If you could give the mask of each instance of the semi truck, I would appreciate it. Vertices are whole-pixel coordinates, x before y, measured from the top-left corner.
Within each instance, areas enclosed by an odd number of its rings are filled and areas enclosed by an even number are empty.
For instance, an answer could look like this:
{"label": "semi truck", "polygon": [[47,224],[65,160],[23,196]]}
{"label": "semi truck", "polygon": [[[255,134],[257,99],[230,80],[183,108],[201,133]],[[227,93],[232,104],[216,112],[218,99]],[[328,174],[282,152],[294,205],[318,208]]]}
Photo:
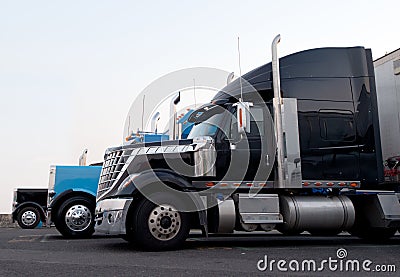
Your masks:
{"label": "semi truck", "polygon": [[17,221],[18,225],[24,229],[32,229],[38,227],[41,223],[45,223],[46,221],[47,197],[48,191],[47,189],[31,188],[18,188],[14,190],[14,194],[12,210],[12,216],[13,222]]}
{"label": "semi truck", "polygon": [[64,237],[71,238],[77,238],[90,237],[94,232],[94,220],[95,198],[101,167],[98,163],[91,166],[67,166],[55,165],[50,167],[47,206],[47,221],[46,225],[50,227],[53,223],[57,229]]}
{"label": "semi truck", "polygon": [[277,36],[272,43],[272,61],[249,72],[220,90],[211,101],[194,111],[188,120],[194,125],[186,139],[112,147],[106,150],[97,192],[95,227],[97,232],[117,235],[145,250],[167,250],[180,247],[188,236],[190,229],[201,229],[205,238],[211,233],[232,233],[236,231],[277,230],[288,235],[307,231],[315,235],[326,235],[346,231],[365,240],[382,241],[391,238],[400,226],[399,184],[394,178],[385,180],[385,162],[383,152],[386,134],[392,130],[383,130],[392,126],[379,123],[399,115],[398,110],[378,113],[378,99],[388,97],[387,93],[376,89],[371,50],[363,47],[344,47],[311,49],[278,58],[277,46],[281,36]]}

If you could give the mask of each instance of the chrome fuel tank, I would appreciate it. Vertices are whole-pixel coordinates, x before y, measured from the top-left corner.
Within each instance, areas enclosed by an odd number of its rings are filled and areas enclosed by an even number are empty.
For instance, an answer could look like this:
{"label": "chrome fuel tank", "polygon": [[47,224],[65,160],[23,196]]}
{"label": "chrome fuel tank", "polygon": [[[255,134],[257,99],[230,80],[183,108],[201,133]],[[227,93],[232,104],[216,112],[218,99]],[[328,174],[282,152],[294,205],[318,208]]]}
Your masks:
{"label": "chrome fuel tank", "polygon": [[355,216],[355,210],[353,204],[349,198],[345,196],[335,196],[331,197],[319,196],[282,196],[280,199],[280,210],[284,220],[284,223],[279,225],[279,230],[284,232],[293,231],[329,231],[327,230],[337,231],[348,230],[354,224]]}

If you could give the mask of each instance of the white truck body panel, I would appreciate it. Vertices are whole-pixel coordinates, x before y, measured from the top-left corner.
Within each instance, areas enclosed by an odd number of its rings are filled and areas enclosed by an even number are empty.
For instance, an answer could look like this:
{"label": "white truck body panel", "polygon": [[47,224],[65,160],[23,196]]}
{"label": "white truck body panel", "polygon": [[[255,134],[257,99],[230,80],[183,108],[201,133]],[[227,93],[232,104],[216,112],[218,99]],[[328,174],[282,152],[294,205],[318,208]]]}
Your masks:
{"label": "white truck body panel", "polygon": [[374,61],[375,79],[376,84],[379,116],[380,132],[383,160],[387,160],[389,157],[398,156],[400,152],[400,73],[400,48]]}

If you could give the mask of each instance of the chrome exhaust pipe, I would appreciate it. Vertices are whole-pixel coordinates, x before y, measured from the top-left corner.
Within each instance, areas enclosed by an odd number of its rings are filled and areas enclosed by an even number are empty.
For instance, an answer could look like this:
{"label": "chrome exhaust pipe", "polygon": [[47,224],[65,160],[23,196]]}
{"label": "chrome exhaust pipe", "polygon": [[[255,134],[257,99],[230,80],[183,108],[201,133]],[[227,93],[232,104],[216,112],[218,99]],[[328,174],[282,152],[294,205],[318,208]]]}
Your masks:
{"label": "chrome exhaust pipe", "polygon": [[176,111],[176,106],[180,101],[180,92],[179,92],[175,94],[175,96],[171,99],[170,106],[170,113],[169,132],[169,140],[175,140],[177,135],[177,121],[176,116],[177,118]]}
{"label": "chrome exhaust pipe", "polygon": [[153,116],[151,120],[151,132],[156,133],[157,133],[157,123],[160,119],[160,113],[158,112],[156,112]]}
{"label": "chrome exhaust pipe", "polygon": [[274,113],[274,120],[276,136],[277,144],[277,173],[275,178],[279,188],[285,188],[285,180],[284,155],[284,143],[282,121],[282,105],[283,103],[281,95],[280,86],[280,82],[279,61],[277,51],[277,46],[281,38],[279,33],[274,39],[271,46],[272,52],[272,70],[274,97],[273,103]]}

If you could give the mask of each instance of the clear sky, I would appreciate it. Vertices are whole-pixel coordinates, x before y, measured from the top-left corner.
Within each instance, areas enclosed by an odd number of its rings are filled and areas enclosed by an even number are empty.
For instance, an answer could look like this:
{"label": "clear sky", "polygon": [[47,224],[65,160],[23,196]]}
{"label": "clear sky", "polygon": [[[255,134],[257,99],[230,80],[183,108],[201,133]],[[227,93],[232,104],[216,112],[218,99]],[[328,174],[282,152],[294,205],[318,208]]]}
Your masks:
{"label": "clear sky", "polygon": [[88,162],[101,161],[105,148],[121,144],[125,117],[136,95],[155,79],[172,71],[189,67],[203,66],[238,72],[237,51],[237,36],[240,36],[242,73],[246,72],[271,60],[270,45],[276,34],[281,33],[280,56],[307,49],[328,46],[364,46],[372,48],[374,59],[400,47],[399,24],[400,1],[319,1],[172,1],[22,1],[2,0],[0,4],[0,123],[1,128],[0,167],[1,178],[0,213],[11,212],[12,192],[15,187],[47,187],[49,166],[53,164],[76,164],[83,149],[89,148]]}

